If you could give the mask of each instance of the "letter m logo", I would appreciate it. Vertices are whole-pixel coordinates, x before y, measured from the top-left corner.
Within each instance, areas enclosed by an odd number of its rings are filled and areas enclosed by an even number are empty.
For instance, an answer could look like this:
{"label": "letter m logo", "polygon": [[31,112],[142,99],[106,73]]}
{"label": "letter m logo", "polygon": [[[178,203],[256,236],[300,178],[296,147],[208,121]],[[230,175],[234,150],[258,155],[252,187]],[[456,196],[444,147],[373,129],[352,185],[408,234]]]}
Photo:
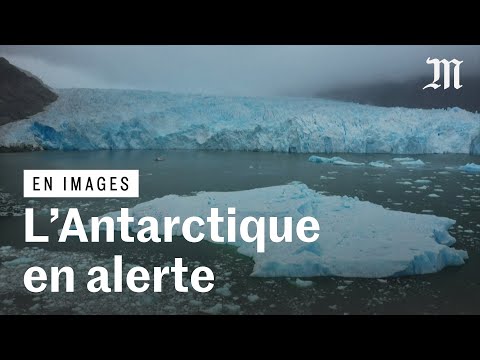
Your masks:
{"label": "letter m logo", "polygon": [[429,88],[438,89],[441,85],[437,84],[437,81],[439,81],[441,76],[441,63],[443,66],[443,88],[446,89],[450,87],[450,68],[451,64],[454,64],[453,74],[454,88],[458,89],[464,86],[460,84],[460,65],[464,62],[453,58],[450,62],[445,59],[440,60],[438,59],[430,59],[430,56],[426,61],[427,64],[434,64],[434,78],[433,82],[422,88],[424,89]]}

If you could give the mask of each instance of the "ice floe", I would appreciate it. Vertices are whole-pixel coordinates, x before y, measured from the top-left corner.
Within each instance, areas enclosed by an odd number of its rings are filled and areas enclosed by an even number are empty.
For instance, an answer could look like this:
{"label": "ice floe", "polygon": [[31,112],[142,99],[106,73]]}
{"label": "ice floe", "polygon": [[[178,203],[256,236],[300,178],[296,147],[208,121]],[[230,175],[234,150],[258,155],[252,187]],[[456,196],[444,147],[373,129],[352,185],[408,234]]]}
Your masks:
{"label": "ice floe", "polygon": [[420,166],[424,166],[425,164],[422,160],[418,159],[419,160],[405,161],[401,161],[400,164],[406,166],[416,166],[414,167]]}
{"label": "ice floe", "polygon": [[469,163],[465,165],[460,167],[460,170],[468,172],[480,172],[480,165],[478,165],[474,163]]}
{"label": "ice floe", "polygon": [[396,157],[398,158],[394,158],[391,160],[399,162],[414,161],[414,159],[410,157]]}
{"label": "ice floe", "polygon": [[[248,216],[283,217],[290,216],[296,221],[305,216],[314,216],[320,223],[320,238],[314,243],[304,243],[295,238],[289,243],[282,242],[278,243],[267,242],[265,253],[257,254],[255,244],[239,241],[229,244],[238,247],[239,253],[252,257],[255,263],[252,276],[279,277],[343,276],[348,277],[384,277],[432,273],[450,265],[461,265],[467,257],[467,252],[450,247],[456,241],[447,231],[456,221],[444,217],[387,210],[379,205],[344,196],[328,196],[320,194],[300,183],[234,192],[201,192],[192,196],[170,195],[140,204],[129,210],[135,221],[130,228],[134,233],[140,229],[135,223],[143,216],[155,216],[160,224],[159,229],[163,229],[163,216],[178,216],[183,219],[194,215],[206,220],[211,208],[217,207],[221,216],[227,217],[227,208],[235,205],[237,222]],[[219,232],[220,236],[227,236],[227,225],[221,222]],[[181,227],[175,227],[173,235],[181,235]],[[106,214],[112,217],[119,216],[119,212]],[[207,224],[203,230],[208,236],[209,230]],[[279,221],[279,234],[284,223]]]}
{"label": "ice floe", "polygon": [[420,179],[413,181],[417,184],[427,184],[431,183],[431,180],[425,179]]}
{"label": "ice floe", "polygon": [[390,168],[393,166],[388,164],[387,164],[382,161],[374,161],[369,163],[370,166],[381,168]]}
{"label": "ice floe", "polygon": [[317,156],[315,156],[314,155],[309,157],[308,161],[316,163],[329,163],[337,165],[352,166],[360,166],[365,164],[363,163],[357,163],[348,161],[340,157],[335,157],[329,158]]}

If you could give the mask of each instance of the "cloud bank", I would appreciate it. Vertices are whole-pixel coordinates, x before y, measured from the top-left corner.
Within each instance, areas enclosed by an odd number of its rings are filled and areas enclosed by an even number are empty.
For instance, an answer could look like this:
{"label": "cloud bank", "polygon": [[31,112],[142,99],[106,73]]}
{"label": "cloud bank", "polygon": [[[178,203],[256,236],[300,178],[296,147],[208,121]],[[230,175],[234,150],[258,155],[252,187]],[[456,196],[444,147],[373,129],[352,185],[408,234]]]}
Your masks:
{"label": "cloud bank", "polygon": [[463,59],[462,74],[479,74],[480,64],[480,46],[282,46],[257,46],[0,46],[0,54],[13,63],[37,75],[50,86],[57,88],[124,88],[157,90],[184,93],[196,93],[261,96],[291,95],[308,96],[332,87],[384,81],[407,79],[417,76],[431,77],[433,67],[425,63],[426,57],[451,58]]}

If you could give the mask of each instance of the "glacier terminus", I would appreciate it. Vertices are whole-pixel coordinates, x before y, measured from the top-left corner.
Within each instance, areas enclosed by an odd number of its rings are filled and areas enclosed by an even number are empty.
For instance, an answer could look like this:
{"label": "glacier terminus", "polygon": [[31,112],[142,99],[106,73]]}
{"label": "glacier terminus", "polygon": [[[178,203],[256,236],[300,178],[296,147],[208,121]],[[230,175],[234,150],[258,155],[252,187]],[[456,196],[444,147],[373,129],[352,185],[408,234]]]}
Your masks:
{"label": "glacier terminus", "polygon": [[260,98],[170,94],[163,92],[128,90],[65,89],[57,91],[59,98],[44,111],[27,119],[0,126],[0,147],[7,150],[29,149],[39,150],[164,149],[224,150],[306,153],[374,153],[411,154],[449,153],[480,154],[480,115],[457,108],[428,110],[400,108],[387,108],[319,99],[295,98]]}

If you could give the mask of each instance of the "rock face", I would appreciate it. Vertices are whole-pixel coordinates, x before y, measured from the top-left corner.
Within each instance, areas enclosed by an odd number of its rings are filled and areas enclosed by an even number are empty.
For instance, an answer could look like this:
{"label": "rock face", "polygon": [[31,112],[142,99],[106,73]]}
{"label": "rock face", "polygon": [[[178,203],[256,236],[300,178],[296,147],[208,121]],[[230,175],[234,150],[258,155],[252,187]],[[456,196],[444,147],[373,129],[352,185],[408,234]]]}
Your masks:
{"label": "rock face", "polygon": [[56,100],[59,97],[53,92],[38,79],[14,66],[8,62],[5,58],[0,57],[0,126],[10,122],[26,118],[39,112],[43,111],[46,106]]}

